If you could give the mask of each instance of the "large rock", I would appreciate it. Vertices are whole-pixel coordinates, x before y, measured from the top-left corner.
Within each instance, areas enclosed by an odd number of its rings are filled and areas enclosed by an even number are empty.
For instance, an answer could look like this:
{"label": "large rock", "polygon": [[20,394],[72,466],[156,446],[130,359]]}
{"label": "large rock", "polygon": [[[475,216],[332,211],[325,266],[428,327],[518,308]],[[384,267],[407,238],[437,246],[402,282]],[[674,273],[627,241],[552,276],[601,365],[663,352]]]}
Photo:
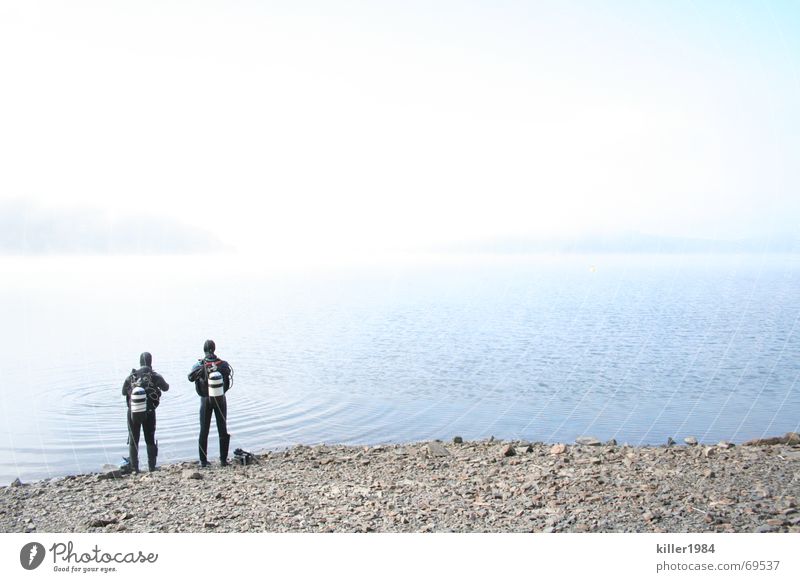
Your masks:
{"label": "large rock", "polygon": [[755,439],[744,442],[742,446],[768,446],[782,444],[785,440],[781,437],[768,437],[770,438]]}
{"label": "large rock", "polygon": [[442,457],[446,457],[452,455],[440,442],[434,441],[427,444],[423,449],[426,455],[426,456],[435,458]]}
{"label": "large rock", "polygon": [[729,449],[734,447],[735,445],[731,442],[722,440],[724,441],[720,441],[717,445],[718,448],[723,449]]}
{"label": "large rock", "polygon": [[19,478],[17,478],[9,485],[12,487],[19,487],[23,485],[23,484]]}
{"label": "large rock", "polygon": [[550,450],[550,453],[554,455],[558,455],[563,454],[565,453],[567,449],[566,445],[561,443],[557,443],[552,446]]}
{"label": "large rock", "polygon": [[800,434],[795,432],[787,432],[781,437],[770,437],[750,440],[743,443],[746,446],[768,446],[781,444],[796,445],[800,444]]}
{"label": "large rock", "polygon": [[601,441],[594,437],[590,436],[581,436],[576,439],[576,443],[581,445],[588,446],[599,446],[602,444]]}
{"label": "large rock", "polygon": [[460,436],[455,436],[453,439],[453,443],[456,444],[463,444],[463,438]]}
{"label": "large rock", "polygon": [[696,446],[698,443],[696,437],[692,436],[688,436],[683,439],[683,440],[686,445],[691,446]]}

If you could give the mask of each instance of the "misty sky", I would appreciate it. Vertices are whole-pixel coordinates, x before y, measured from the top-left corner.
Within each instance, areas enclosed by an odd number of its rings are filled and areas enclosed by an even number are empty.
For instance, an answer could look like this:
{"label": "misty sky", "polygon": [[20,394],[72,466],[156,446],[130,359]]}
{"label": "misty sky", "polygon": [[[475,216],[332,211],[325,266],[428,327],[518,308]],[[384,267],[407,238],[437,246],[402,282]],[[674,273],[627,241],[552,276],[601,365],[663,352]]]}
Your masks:
{"label": "misty sky", "polygon": [[0,2],[0,202],[23,199],[47,211],[91,208],[107,217],[145,211],[210,232],[226,245],[280,254],[286,250],[390,248],[505,236],[571,236],[579,233],[630,230],[658,235],[727,238],[797,234],[800,200],[800,2],[512,2],[508,1],[400,2],[29,1]]}

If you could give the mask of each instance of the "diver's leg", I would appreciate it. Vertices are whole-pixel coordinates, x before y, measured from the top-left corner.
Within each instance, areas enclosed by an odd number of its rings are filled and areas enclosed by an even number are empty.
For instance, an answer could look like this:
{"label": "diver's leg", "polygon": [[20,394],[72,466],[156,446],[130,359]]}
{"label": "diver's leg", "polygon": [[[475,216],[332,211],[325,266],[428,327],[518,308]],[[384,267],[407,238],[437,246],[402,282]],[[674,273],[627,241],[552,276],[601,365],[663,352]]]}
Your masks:
{"label": "diver's leg", "polygon": [[147,446],[148,464],[149,471],[153,472],[156,468],[157,455],[158,451],[157,444],[155,440],[156,416],[155,409],[146,413],[146,416],[143,427],[145,441]]}
{"label": "diver's leg", "polygon": [[220,460],[222,465],[225,466],[228,464],[227,459],[230,440],[230,436],[227,432],[227,405],[225,395],[214,399],[215,405],[214,409],[219,438],[220,448]]}
{"label": "diver's leg", "polygon": [[211,420],[212,410],[209,402],[210,398],[201,397],[200,420],[200,433],[198,442],[199,456],[202,467],[208,465],[207,454],[207,443]]}
{"label": "diver's leg", "polygon": [[140,435],[141,421],[140,417],[142,413],[131,413],[129,410],[129,452],[131,468],[134,473],[139,473],[139,468],[138,447]]}

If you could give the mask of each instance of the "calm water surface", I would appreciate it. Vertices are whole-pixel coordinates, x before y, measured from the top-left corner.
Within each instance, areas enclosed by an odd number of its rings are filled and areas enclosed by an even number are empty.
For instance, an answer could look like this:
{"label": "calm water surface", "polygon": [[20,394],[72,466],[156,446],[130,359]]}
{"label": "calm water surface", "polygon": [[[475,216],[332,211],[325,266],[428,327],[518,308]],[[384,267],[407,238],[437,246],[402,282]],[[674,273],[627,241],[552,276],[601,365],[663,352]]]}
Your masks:
{"label": "calm water surface", "polygon": [[[794,256],[545,256],[504,259],[398,261],[358,268],[320,269],[313,274],[269,273],[255,261],[232,268],[222,259],[33,259],[0,263],[0,300],[5,324],[0,342],[4,362],[0,398],[0,484],[96,470],[105,462],[118,464],[126,453],[125,405],[120,386],[144,349],[153,352],[155,367],[171,385],[158,411],[159,463],[196,458],[199,400],[186,376],[207,337],[217,340],[218,354],[234,365],[236,381],[228,399],[231,446],[252,450],[318,443],[376,444],[454,437],[570,441],[583,433],[633,444],[655,444],[692,434],[702,441],[741,440],[797,430],[800,423],[800,330],[800,257]],[[216,430],[212,422],[210,458],[217,456]]]}

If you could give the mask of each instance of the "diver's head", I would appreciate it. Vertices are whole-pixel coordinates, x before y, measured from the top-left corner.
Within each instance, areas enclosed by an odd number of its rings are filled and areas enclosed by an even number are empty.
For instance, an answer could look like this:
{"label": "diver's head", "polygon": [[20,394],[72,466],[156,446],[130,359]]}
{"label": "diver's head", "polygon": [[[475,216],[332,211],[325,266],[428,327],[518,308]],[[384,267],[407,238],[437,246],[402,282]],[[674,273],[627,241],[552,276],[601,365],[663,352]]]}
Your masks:
{"label": "diver's head", "polygon": [[148,352],[143,352],[140,356],[140,366],[146,366],[151,367],[152,363],[152,355]]}
{"label": "diver's head", "polygon": [[210,339],[207,339],[204,344],[203,349],[206,354],[214,354],[216,346],[214,341]]}

